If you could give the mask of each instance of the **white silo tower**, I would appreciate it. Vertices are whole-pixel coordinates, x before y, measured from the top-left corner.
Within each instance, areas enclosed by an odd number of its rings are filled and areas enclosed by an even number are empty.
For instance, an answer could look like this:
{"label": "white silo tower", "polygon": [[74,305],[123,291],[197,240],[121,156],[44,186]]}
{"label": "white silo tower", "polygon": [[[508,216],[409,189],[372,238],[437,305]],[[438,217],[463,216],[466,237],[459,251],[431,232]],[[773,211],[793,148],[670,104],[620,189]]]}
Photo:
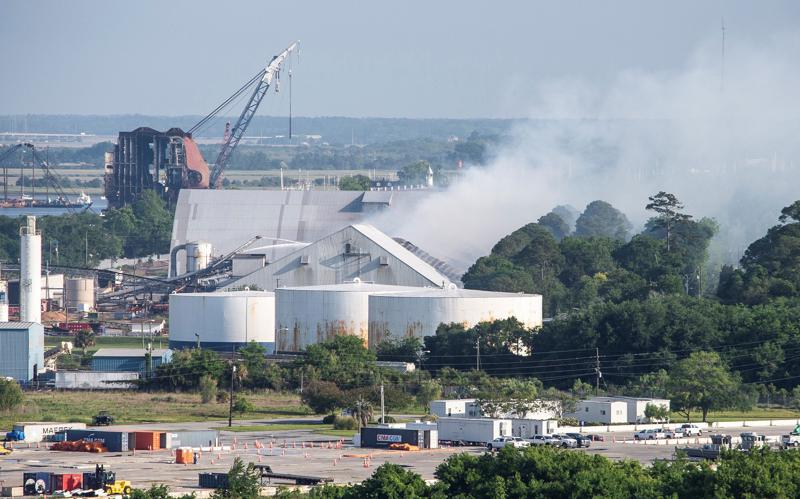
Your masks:
{"label": "white silo tower", "polygon": [[9,322],[8,298],[8,294],[7,292],[8,286],[6,281],[0,281],[0,322]]}
{"label": "white silo tower", "polygon": [[36,227],[36,216],[26,216],[26,223],[20,229],[20,321],[41,323],[41,236]]}

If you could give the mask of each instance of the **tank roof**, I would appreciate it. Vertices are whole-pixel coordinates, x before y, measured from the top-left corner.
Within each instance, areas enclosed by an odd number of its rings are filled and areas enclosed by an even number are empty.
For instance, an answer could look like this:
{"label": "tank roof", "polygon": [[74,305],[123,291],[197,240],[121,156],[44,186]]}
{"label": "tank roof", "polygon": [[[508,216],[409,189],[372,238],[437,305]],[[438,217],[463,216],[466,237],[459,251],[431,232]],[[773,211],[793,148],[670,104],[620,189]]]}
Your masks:
{"label": "tank roof", "polygon": [[411,298],[421,297],[438,298],[475,298],[482,299],[501,298],[524,297],[537,297],[542,295],[532,294],[480,290],[457,288],[414,288],[411,292],[399,293],[387,293],[382,296],[395,296]]}
{"label": "tank roof", "polygon": [[221,291],[211,292],[189,293],[177,293],[173,296],[188,296],[201,297],[222,298],[227,296],[238,297],[273,297],[275,293],[267,291],[262,291],[250,290],[246,291]]}
{"label": "tank roof", "polygon": [[299,291],[317,291],[340,292],[373,292],[402,294],[425,289],[416,287],[379,284],[363,282],[344,282],[346,283],[324,285],[306,286],[300,286],[277,288],[276,291],[284,290]]}

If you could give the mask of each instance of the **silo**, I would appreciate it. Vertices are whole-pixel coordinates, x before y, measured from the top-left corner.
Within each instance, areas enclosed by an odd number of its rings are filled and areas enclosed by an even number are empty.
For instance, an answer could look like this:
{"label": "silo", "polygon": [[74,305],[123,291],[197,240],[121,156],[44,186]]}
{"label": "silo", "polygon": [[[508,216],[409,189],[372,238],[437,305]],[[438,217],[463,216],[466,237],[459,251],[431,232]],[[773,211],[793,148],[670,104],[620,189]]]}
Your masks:
{"label": "silo", "polygon": [[421,338],[434,335],[437,328],[441,323],[459,323],[469,328],[481,322],[514,317],[529,328],[542,326],[542,295],[497,292],[463,289],[450,287],[446,289],[432,288],[424,288],[412,293],[392,293],[369,296],[369,348],[374,348],[387,337],[398,338],[415,336]]}
{"label": "silo", "polygon": [[357,280],[343,284],[279,288],[275,289],[276,315],[276,346],[278,352],[295,352],[304,350],[307,346],[325,341],[340,335],[359,336],[367,347],[369,316],[369,296],[384,293],[401,293],[414,291],[421,288],[364,283]]}
{"label": "silo", "polygon": [[20,321],[41,323],[41,235],[36,228],[36,216],[27,216],[25,224],[20,229]]}
{"label": "silo", "polygon": [[199,241],[186,243],[186,266],[187,272],[195,272],[207,268],[211,260],[212,248],[211,243]]}
{"label": "silo", "polygon": [[222,352],[231,352],[254,341],[265,347],[269,353],[274,352],[275,340],[275,293],[259,291],[232,291],[226,292],[171,294],[169,298],[169,348],[193,348],[197,346]]}
{"label": "silo", "polygon": [[9,322],[8,311],[8,283],[5,281],[0,281],[0,322]]}
{"label": "silo", "polygon": [[93,309],[95,305],[95,295],[94,280],[90,278],[74,278],[65,280],[65,305],[68,311],[75,311],[84,312]]}

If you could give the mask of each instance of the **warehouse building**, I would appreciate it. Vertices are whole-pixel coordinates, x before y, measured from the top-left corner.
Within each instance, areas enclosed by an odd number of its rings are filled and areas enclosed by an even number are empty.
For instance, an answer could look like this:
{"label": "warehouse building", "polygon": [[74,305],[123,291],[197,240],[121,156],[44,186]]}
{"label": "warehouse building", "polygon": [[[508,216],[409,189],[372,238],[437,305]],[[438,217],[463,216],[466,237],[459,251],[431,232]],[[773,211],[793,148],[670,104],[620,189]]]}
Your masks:
{"label": "warehouse building", "polygon": [[[431,195],[431,191],[419,190],[384,192],[334,191],[290,191],[181,189],[177,203],[170,247],[198,241],[210,242],[216,257],[229,253],[255,236],[262,236],[257,244],[261,249],[247,252],[263,254],[267,262],[273,262],[303,246],[318,240],[351,224],[362,223],[372,216],[387,211],[401,214]],[[185,263],[178,261],[178,273],[185,272]]]}
{"label": "warehouse building", "polygon": [[[397,286],[440,287],[449,282],[448,278],[396,241],[372,226],[363,224],[354,224],[341,229],[318,240],[311,244],[296,250],[259,269],[258,263],[266,263],[265,255],[243,255],[234,259],[234,275],[238,277],[235,281],[226,285],[227,289],[248,286],[271,291],[279,287],[311,286],[339,284],[359,279],[365,282]],[[242,268],[252,271],[240,276]]]}
{"label": "warehouse building", "polygon": [[369,297],[374,294],[412,292],[418,288],[366,283],[356,280],[346,283],[330,285],[278,288],[275,292],[276,320],[276,340],[278,352],[300,352],[310,345],[326,341],[340,335],[350,335],[359,337],[368,347]]}
{"label": "warehouse building", "polygon": [[443,288],[433,288],[419,289],[412,292],[375,294],[369,298],[369,345],[373,347],[390,336],[396,338],[433,336],[440,324],[458,323],[467,328],[475,326],[479,323],[515,317],[526,327],[532,329],[542,326],[542,295],[496,292],[476,290],[459,289],[454,286]]}
{"label": "warehouse building", "polygon": [[44,361],[44,330],[42,324],[31,322],[1,322],[0,327],[0,377],[9,377],[19,381],[26,382],[34,379],[43,367]]}
{"label": "warehouse building", "polygon": [[[91,360],[91,367],[92,371],[104,372],[136,372],[143,376],[148,374],[152,374],[159,365],[170,362],[172,351],[168,349],[154,349],[150,350],[131,348],[100,348],[93,356]],[[148,367],[148,352],[150,356],[149,365]]]}
{"label": "warehouse building", "polygon": [[275,345],[275,296],[272,292],[254,291],[232,291],[228,292],[171,294],[169,298],[169,347],[175,349],[202,347],[222,352],[231,352],[253,341],[265,347],[268,353],[274,353]]}

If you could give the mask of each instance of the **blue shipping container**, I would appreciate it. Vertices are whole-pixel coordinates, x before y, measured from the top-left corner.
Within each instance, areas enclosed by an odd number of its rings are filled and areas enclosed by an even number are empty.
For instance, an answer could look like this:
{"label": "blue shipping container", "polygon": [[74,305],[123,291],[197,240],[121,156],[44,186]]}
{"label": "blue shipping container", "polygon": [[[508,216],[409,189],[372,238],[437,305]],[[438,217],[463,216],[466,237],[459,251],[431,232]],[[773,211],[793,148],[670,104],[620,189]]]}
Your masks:
{"label": "blue shipping container", "polygon": [[130,440],[128,432],[112,431],[78,430],[67,430],[66,435],[66,440],[71,441],[83,440],[90,441],[97,441],[102,443],[110,452],[119,452],[131,450],[129,444]]}

